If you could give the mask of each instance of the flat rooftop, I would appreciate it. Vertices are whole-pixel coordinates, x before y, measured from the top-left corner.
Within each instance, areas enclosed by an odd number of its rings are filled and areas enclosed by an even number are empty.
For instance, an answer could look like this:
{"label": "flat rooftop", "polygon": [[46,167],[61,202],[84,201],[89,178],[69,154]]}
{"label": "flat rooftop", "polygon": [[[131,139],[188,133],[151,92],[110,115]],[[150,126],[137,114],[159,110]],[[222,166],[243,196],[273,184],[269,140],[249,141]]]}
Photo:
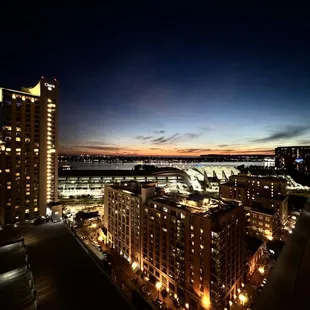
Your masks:
{"label": "flat rooftop", "polygon": [[23,243],[23,238],[19,230],[11,227],[9,227],[0,231],[0,247],[10,244],[15,243],[19,243],[17,242]]}
{"label": "flat rooftop", "polygon": [[120,190],[126,193],[134,195],[138,195],[141,194],[141,189],[144,188],[148,188],[155,187],[156,189],[156,182],[142,182],[131,180],[127,181],[122,181],[122,183],[110,184],[108,185],[110,189],[111,188],[116,190]]}
{"label": "flat rooftop", "polygon": [[306,204],[300,215],[293,232],[289,237],[270,275],[267,279],[267,282],[253,310],[289,310],[293,309],[304,310],[309,309],[310,275],[310,200],[309,198]]}
{"label": "flat rooftop", "polygon": [[191,213],[195,213],[207,217],[213,218],[221,215],[231,210],[236,207],[241,206],[240,202],[236,201],[236,200],[208,198],[208,202],[201,206],[191,206],[176,200],[171,199],[168,197],[162,196],[164,197],[156,197],[151,199],[151,201],[156,202],[162,203],[169,206],[185,210]]}
{"label": "flat rooftop", "polygon": [[24,268],[19,268],[21,269],[16,269],[7,273],[0,275],[0,296],[1,304],[5,305],[3,309],[9,310],[18,309],[25,309],[26,306],[30,306],[33,302],[34,298],[34,292],[32,288],[29,284],[29,280],[31,279],[31,275],[30,271]]}
{"label": "flat rooftop", "polygon": [[251,211],[257,212],[265,214],[272,215],[276,214],[279,211],[275,209],[271,209],[258,206],[252,205],[250,212]]}
{"label": "flat rooftop", "polygon": [[262,245],[263,243],[264,242],[259,239],[258,238],[247,235],[244,236],[245,250],[252,255],[254,255]]}
{"label": "flat rooftop", "polygon": [[[234,178],[235,179],[236,177],[236,179],[244,177],[248,177],[254,181],[261,181],[259,182],[268,181],[278,183],[287,183],[287,181],[285,178],[281,177],[267,176],[269,175],[264,176],[260,175],[253,175],[244,173],[240,173],[240,174],[232,176],[230,176],[228,181],[223,184],[223,185],[227,185],[234,186],[235,184]],[[237,187],[248,187],[248,185],[246,184],[242,185],[238,184]]]}
{"label": "flat rooftop", "polygon": [[26,260],[26,252],[25,248],[18,243],[14,243],[16,244],[11,244],[1,247],[0,248],[0,275],[4,274],[4,273],[23,267],[25,267],[27,263]]}

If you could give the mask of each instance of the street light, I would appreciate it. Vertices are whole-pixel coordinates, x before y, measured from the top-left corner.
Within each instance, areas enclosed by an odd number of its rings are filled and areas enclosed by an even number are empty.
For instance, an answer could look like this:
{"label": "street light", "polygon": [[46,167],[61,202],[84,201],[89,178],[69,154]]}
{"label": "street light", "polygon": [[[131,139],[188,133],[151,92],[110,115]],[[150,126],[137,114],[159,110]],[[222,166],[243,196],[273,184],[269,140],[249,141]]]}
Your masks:
{"label": "street light", "polygon": [[156,286],[155,284],[157,291],[158,289],[158,300],[159,298],[159,293],[162,286],[162,283],[160,282],[156,282]]}
{"label": "street light", "polygon": [[258,269],[259,272],[262,276],[264,274],[265,270],[263,266],[260,266]]}
{"label": "street light", "polygon": [[247,301],[248,300],[246,296],[245,295],[241,293],[239,296],[239,299],[242,305],[244,305]]}

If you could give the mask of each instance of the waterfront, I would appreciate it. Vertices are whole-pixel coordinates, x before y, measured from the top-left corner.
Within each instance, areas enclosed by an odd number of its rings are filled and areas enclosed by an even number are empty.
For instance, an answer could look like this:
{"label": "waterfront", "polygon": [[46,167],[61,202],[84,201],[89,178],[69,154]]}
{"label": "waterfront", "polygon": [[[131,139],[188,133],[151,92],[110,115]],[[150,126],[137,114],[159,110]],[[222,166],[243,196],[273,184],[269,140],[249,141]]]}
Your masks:
{"label": "waterfront", "polygon": [[[91,162],[87,161],[83,162],[79,161],[59,161],[59,165],[60,167],[64,165],[69,165],[75,170],[132,170],[135,166],[140,164],[144,164],[142,161],[130,162],[121,163]],[[235,161],[225,162],[202,162],[198,163],[194,162],[180,162],[158,161],[153,161],[145,164],[149,165],[154,165],[158,167],[173,167],[185,170],[188,168],[201,165],[202,166],[229,166],[236,167],[242,165],[249,166],[253,165],[264,166],[265,162],[264,161],[248,162]]]}

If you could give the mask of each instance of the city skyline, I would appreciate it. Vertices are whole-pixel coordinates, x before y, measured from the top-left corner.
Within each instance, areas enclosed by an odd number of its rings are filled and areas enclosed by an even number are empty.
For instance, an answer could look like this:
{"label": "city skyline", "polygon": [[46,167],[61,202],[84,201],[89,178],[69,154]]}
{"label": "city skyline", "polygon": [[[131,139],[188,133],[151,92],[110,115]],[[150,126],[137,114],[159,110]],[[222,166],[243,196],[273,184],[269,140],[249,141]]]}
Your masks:
{"label": "city skyline", "polygon": [[[106,13],[78,9],[73,16],[66,11],[36,9],[26,16],[19,12],[9,13],[2,22],[6,33],[3,38],[15,37],[23,48],[23,54],[14,49],[2,51],[0,85],[17,89],[23,86],[33,86],[42,75],[59,80],[60,89],[59,112],[59,131],[60,153],[73,154],[138,155],[163,155],[198,156],[202,154],[274,154],[274,147],[292,145],[310,145],[308,120],[310,115],[309,101],[310,93],[308,72],[310,68],[306,18],[302,13],[293,11],[274,14],[257,10],[248,15],[239,13],[234,14],[223,12],[219,15],[191,8],[191,17],[186,16],[186,7],[181,4],[177,6],[147,6],[147,13],[142,16],[133,8],[109,8]],[[40,51],[38,51],[35,39],[40,38]],[[10,30],[6,18],[14,23]],[[79,23],[82,17],[85,23]],[[25,32],[29,36],[20,36]],[[32,81],[33,85],[24,85]],[[37,27],[38,21],[43,26]]]}

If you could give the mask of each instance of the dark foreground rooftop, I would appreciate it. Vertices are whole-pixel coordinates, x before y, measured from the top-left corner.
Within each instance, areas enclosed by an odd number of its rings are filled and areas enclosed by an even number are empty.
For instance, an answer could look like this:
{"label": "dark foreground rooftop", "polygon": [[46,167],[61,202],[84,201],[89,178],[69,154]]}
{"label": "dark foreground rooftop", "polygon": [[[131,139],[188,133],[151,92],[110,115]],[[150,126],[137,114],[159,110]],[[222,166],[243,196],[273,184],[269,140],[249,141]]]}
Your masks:
{"label": "dark foreground rooftop", "polygon": [[266,285],[260,296],[254,309],[255,310],[280,310],[299,309],[297,310],[309,309],[310,275],[310,199],[308,199],[305,207],[302,211],[293,233],[287,241],[269,277],[268,277]]}

